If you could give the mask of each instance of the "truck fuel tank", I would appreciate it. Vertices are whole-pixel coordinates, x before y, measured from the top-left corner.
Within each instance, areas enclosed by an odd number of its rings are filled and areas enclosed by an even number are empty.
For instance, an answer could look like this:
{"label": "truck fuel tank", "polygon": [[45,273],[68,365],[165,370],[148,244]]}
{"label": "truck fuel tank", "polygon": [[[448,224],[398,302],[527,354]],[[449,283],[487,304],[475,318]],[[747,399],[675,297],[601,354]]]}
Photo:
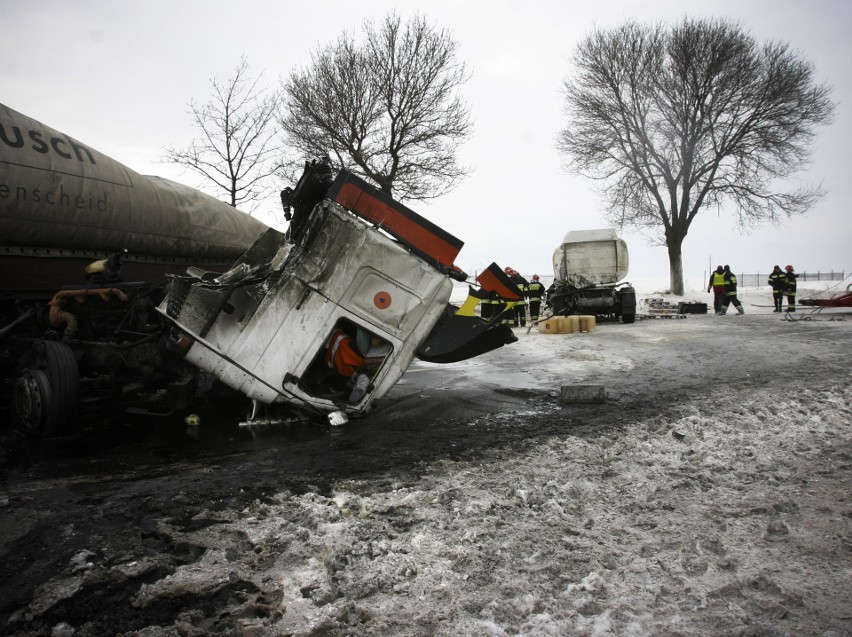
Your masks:
{"label": "truck fuel tank", "polygon": [[553,257],[554,274],[556,279],[566,284],[578,287],[615,284],[627,275],[629,265],[628,250],[625,242],[617,236],[614,229],[568,231],[561,244],[554,250]]}

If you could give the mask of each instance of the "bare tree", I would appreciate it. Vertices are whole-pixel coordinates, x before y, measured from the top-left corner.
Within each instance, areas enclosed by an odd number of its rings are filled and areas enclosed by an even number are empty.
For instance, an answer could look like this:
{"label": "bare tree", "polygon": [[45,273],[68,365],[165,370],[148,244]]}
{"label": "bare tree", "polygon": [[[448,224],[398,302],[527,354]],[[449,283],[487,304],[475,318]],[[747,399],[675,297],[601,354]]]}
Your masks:
{"label": "bare tree", "polygon": [[284,104],[282,127],[288,147],[294,151],[293,164],[304,159],[329,154],[334,163],[375,183],[383,192],[401,199],[425,200],[450,191],[470,171],[456,163],[457,146],[468,137],[472,129],[467,108],[455,92],[468,78],[464,64],[457,61],[458,46],[448,31],[436,28],[418,16],[405,23],[396,14],[389,14],[378,27],[365,22],[363,44],[357,44],[353,34],[344,33],[335,43],[315,51],[309,67],[294,71],[283,83]]}
{"label": "bare tree", "polygon": [[214,78],[210,80],[214,91],[212,99],[201,106],[191,101],[188,107],[195,125],[202,133],[200,140],[194,140],[187,149],[168,148],[164,160],[183,165],[200,174],[216,188],[226,192],[230,206],[248,206],[249,213],[260,200],[276,191],[275,184],[266,180],[280,168],[280,144],[276,127],[279,100],[277,94],[268,94],[259,85],[261,76],[251,79],[247,61],[243,56],[232,77],[223,83]]}
{"label": "bare tree", "polygon": [[815,85],[813,66],[781,43],[771,42],[760,45],[737,24],[724,20],[685,20],[669,29],[630,22],[611,31],[596,31],[579,44],[574,55],[576,74],[563,82],[568,123],[558,137],[558,148],[569,157],[568,167],[578,173],[603,181],[610,223],[651,228],[657,241],[668,249],[672,293],[683,294],[682,244],[697,213],[709,207],[720,210],[724,201],[734,203],[738,225],[742,229],[765,221],[776,223],[785,215],[803,214],[824,194],[819,187],[804,187],[789,193],[776,191],[777,183],[805,166],[818,125],[830,123],[834,109],[828,85]]}

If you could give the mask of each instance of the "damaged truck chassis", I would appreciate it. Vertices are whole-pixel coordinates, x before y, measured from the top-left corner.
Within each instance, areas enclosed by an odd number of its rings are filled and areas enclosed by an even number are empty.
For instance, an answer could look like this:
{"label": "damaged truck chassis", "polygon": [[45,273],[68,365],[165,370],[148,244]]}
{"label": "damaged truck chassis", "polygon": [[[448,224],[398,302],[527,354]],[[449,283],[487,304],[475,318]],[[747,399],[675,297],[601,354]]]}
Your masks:
{"label": "damaged truck chassis", "polygon": [[46,304],[33,303],[12,319],[10,311],[16,306],[4,304],[4,326],[0,331],[0,370],[3,374],[5,395],[12,423],[16,428],[31,434],[51,436],[67,433],[77,419],[102,417],[119,410],[131,410],[151,415],[166,414],[188,406],[195,397],[198,371],[180,358],[180,352],[167,343],[166,323],[154,311],[164,295],[164,287],[141,282],[66,286]]}
{"label": "damaged truck chassis", "polygon": [[[467,276],[452,263],[463,243],[344,169],[329,185],[323,163],[308,164],[298,186],[286,197],[296,210],[287,235],[270,228],[225,275],[175,278],[160,311],[175,324],[171,340],[185,351],[184,359],[247,396],[254,404],[248,423],[320,416],[337,425],[364,414],[397,383],[415,357],[432,362],[450,362],[475,356],[516,340],[509,327],[460,314],[449,302],[454,280],[464,281]],[[331,362],[341,338],[348,340],[361,359],[357,375],[335,369]],[[360,391],[352,391],[358,375],[363,385]]]}
{"label": "damaged truck chassis", "polygon": [[[454,280],[464,281],[467,276],[452,263],[463,243],[345,170],[332,179],[327,164],[310,162],[295,189],[288,191],[284,207],[296,210],[287,233],[268,228],[225,273],[188,267],[185,274],[171,274],[160,284],[115,281],[63,287],[48,303],[22,303],[20,299],[7,299],[0,314],[0,360],[8,409],[15,426],[34,435],[66,434],[85,414],[101,415],[106,404],[122,413],[165,414],[190,407],[203,397],[199,387],[215,380],[249,398],[247,423],[313,419],[338,424],[367,413],[398,381],[415,358],[442,364],[475,356],[517,340],[508,326],[463,314],[449,302]],[[358,353],[358,374],[346,378],[330,365],[329,348],[335,339],[348,338]]]}

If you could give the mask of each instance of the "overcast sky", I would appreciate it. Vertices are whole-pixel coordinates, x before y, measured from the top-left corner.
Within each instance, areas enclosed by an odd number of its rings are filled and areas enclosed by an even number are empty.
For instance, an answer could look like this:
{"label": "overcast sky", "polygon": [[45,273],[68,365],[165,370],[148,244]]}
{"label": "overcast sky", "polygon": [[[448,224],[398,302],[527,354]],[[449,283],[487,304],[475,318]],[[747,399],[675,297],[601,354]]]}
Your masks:
{"label": "overcast sky", "polygon": [[[567,231],[606,227],[594,183],[566,172],[554,141],[564,121],[560,88],[576,44],[595,27],[615,27],[627,19],[674,22],[684,17],[728,17],[739,21],[760,40],[783,40],[815,64],[817,81],[831,84],[837,108],[834,124],[820,131],[809,170],[793,183],[820,183],[829,194],[806,216],[787,221],[780,227],[764,226],[747,235],[738,234],[732,214],[709,211],[694,222],[684,245],[684,270],[688,287],[700,288],[709,265],[729,263],[736,272],[769,271],[774,264],[793,264],[797,270],[852,270],[852,184],[852,3],[847,0],[588,1],[550,0],[467,2],[463,0],[320,2],[266,1],[95,0],[0,0],[3,24],[0,42],[0,102],[103,152],[140,173],[159,175],[197,187],[198,177],[159,160],[167,146],[186,146],[197,134],[187,113],[188,100],[207,101],[211,93],[210,78],[228,79],[244,53],[254,74],[262,72],[271,87],[292,69],[309,63],[311,49],[335,40],[345,29],[358,29],[365,19],[379,20],[392,9],[406,17],[419,9],[439,26],[451,28],[472,76],[461,96],[469,103],[476,130],[461,152],[461,161],[475,170],[454,192],[428,205],[412,203],[411,207],[465,242],[457,264],[471,274],[494,261],[526,273],[552,274],[551,254]],[[633,230],[622,233],[631,253],[628,278],[669,278],[665,248],[653,246]],[[274,226],[281,205],[272,199],[255,215]]]}

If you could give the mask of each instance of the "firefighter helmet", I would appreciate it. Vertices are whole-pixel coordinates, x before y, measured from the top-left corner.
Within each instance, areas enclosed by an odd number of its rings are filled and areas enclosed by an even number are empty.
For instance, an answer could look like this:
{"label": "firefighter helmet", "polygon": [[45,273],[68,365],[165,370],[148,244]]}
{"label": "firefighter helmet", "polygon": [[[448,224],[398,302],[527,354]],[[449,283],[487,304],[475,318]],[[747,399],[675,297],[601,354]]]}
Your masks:
{"label": "firefighter helmet", "polygon": [[535,274],[532,276],[532,280],[535,281],[539,281],[539,275]]}
{"label": "firefighter helmet", "polygon": [[790,272],[794,271],[794,269],[792,265],[787,265],[785,268],[786,271]]}

